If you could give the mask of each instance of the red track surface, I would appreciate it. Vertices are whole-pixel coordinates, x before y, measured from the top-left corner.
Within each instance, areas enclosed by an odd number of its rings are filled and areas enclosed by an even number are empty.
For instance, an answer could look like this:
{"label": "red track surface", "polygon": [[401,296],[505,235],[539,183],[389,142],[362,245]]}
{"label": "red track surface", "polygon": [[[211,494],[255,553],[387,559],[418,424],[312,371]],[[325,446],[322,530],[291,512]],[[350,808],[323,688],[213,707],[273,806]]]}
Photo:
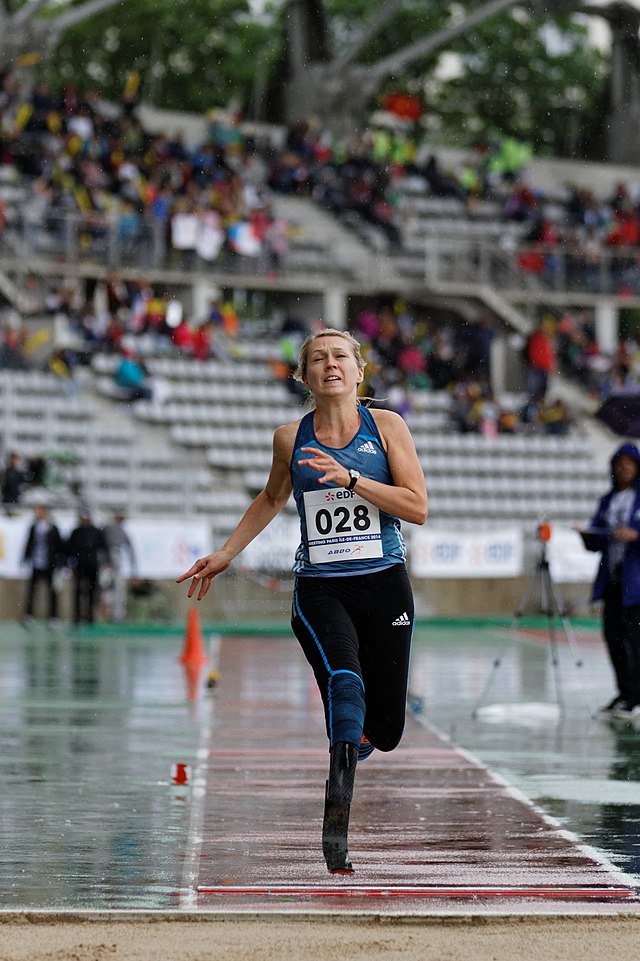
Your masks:
{"label": "red track surface", "polygon": [[532,903],[624,902],[632,906],[637,897],[621,875],[584,848],[467,755],[410,718],[403,744],[388,756],[375,753],[358,767],[350,833],[350,853],[356,870],[357,884],[327,875],[320,848],[323,789],[328,759],[320,702],[312,681],[299,667],[298,653],[289,640],[235,638],[222,640],[220,668],[222,682],[215,694],[194,780],[201,790],[193,821],[193,854],[185,876],[199,907],[223,906],[233,910],[265,910],[267,904],[308,904],[309,899],[341,899],[340,907],[361,911],[367,903],[401,902],[404,910],[420,910],[419,902],[508,903],[510,910]]}

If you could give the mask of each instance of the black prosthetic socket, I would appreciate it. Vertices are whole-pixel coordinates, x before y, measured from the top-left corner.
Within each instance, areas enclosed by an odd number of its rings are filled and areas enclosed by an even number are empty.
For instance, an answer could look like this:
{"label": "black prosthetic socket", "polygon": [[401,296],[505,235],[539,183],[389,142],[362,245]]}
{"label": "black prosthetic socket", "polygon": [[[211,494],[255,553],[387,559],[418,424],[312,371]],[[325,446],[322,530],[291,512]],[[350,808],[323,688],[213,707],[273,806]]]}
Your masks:
{"label": "black prosthetic socket", "polygon": [[345,742],[338,742],[331,748],[330,755],[329,778],[326,784],[322,841],[323,845],[323,852],[329,872],[352,873],[353,868],[348,855],[347,842],[350,809],[350,805],[353,795],[358,749],[356,745]]}

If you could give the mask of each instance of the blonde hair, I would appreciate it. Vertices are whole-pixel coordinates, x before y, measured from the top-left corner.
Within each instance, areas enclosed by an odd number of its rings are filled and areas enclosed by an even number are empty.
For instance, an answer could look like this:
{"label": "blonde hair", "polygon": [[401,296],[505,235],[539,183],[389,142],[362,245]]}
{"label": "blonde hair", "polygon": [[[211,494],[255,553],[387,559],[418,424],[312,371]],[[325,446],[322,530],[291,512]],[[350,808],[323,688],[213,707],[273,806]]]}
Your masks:
{"label": "blonde hair", "polygon": [[339,337],[347,342],[351,349],[359,369],[363,371],[366,364],[361,353],[361,344],[347,331],[329,328],[325,328],[317,333],[309,335],[302,344],[300,350],[298,366],[293,375],[294,379],[299,382],[304,383],[307,375],[308,362],[309,354],[313,346],[318,339],[326,337]]}

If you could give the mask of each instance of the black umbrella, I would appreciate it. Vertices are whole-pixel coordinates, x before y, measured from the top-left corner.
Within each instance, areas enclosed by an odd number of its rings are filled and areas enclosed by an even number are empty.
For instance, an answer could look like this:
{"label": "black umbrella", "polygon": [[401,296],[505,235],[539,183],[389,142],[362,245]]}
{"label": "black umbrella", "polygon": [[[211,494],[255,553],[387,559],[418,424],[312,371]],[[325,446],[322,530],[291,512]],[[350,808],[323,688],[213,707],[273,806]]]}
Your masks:
{"label": "black umbrella", "polygon": [[634,389],[633,391],[612,393],[602,404],[596,415],[600,419],[610,427],[617,434],[628,437],[640,438],[640,389]]}

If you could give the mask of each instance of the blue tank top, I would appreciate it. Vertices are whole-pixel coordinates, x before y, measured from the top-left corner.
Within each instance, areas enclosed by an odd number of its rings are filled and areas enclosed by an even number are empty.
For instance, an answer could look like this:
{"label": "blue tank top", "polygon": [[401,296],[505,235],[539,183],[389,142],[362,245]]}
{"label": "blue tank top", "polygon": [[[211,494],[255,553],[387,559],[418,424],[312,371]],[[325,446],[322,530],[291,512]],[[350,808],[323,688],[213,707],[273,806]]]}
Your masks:
{"label": "blue tank top", "polygon": [[329,577],[371,573],[405,562],[406,552],[399,519],[378,509],[356,494],[334,484],[319,484],[319,472],[307,465],[299,465],[297,460],[310,456],[301,452],[301,448],[311,446],[324,450],[343,466],[358,470],[363,476],[391,486],[393,482],[385,450],[372,413],[365,407],[358,407],[360,422],[356,435],[344,448],[333,448],[320,443],[315,436],[313,410],[303,417],[297,432],[290,468],[294,496],[300,518],[301,542],[296,552],[293,570],[297,575]]}

